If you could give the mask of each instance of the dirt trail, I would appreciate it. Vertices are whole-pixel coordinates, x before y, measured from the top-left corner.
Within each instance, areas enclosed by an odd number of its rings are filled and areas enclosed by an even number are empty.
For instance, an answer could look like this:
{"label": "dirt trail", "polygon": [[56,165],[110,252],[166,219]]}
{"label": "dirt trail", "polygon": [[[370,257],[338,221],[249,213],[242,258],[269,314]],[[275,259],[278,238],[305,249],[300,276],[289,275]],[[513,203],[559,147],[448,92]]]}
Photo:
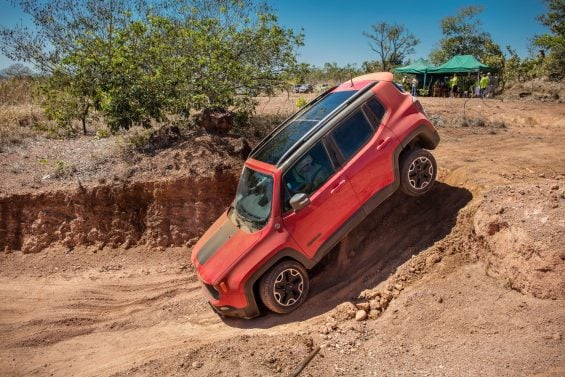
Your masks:
{"label": "dirt trail", "polygon": [[[13,376],[132,376],[286,376],[319,344],[323,348],[301,375],[308,376],[447,376],[470,375],[493,376],[561,376],[565,374],[565,304],[559,284],[563,284],[565,184],[565,105],[474,100],[465,105],[465,115],[471,119],[483,119],[483,125],[461,126],[463,100],[422,99],[425,108],[438,124],[442,141],[435,153],[440,167],[439,182],[426,198],[410,199],[398,193],[385,202],[312,272],[312,295],[301,309],[286,316],[268,314],[251,321],[219,318],[208,308],[188,260],[191,249],[180,242],[178,247],[157,248],[143,243],[126,248],[121,244],[77,243],[72,249],[58,238],[36,254],[24,254],[13,246],[11,252],[0,253],[0,341],[0,375]],[[512,251],[497,249],[506,228],[489,235],[491,216],[530,237],[533,250],[552,250],[553,268],[526,274],[528,279],[539,274],[544,278],[524,281],[500,268]],[[356,309],[352,302],[361,303],[378,293],[386,301],[365,322],[352,320]],[[547,299],[533,297],[529,283],[550,287]],[[553,221],[550,229],[538,222],[544,213]],[[521,215],[538,206],[543,213],[528,217]],[[537,248],[538,234],[545,237],[543,249]],[[504,187],[516,188],[513,195],[505,195]],[[515,285],[508,284],[508,276],[514,276]],[[531,266],[525,257],[522,267]],[[20,229],[30,229],[27,223]]]}
{"label": "dirt trail", "polygon": [[[105,375],[119,371],[124,364],[141,363],[160,354],[162,348],[178,348],[187,339],[209,338],[208,334],[213,334],[218,321],[203,305],[194,305],[198,300],[200,286],[186,276],[170,275],[156,276],[148,279],[144,276],[129,277],[125,279],[111,274],[98,281],[78,276],[67,281],[63,278],[49,279],[48,283],[21,279],[1,282],[10,292],[2,291],[3,297],[14,297],[2,310],[3,324],[9,326],[9,330],[3,333],[5,348],[28,350],[18,353],[16,360],[2,359],[3,366],[10,365],[23,375],[48,372],[60,375]],[[35,308],[32,313],[20,310],[31,306]]]}

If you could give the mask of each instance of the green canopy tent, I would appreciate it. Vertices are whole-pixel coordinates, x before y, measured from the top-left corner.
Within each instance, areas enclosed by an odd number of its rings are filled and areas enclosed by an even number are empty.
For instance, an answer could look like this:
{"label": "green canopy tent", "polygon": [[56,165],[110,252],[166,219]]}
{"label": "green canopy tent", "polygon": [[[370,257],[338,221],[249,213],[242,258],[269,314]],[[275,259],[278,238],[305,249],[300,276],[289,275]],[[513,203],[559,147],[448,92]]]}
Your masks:
{"label": "green canopy tent", "polygon": [[428,72],[431,74],[466,73],[477,72],[477,80],[479,80],[480,72],[486,72],[493,71],[492,68],[482,63],[473,56],[471,55],[456,55],[443,64],[434,68],[431,68]]}
{"label": "green canopy tent", "polygon": [[431,69],[436,68],[423,59],[421,58],[413,63],[403,67],[399,67],[394,69],[394,73],[402,73],[407,74],[424,75],[424,82],[423,87],[425,88],[426,84],[426,80],[427,74]]}
{"label": "green canopy tent", "polygon": [[446,62],[438,67],[433,67],[427,71],[430,73],[435,73],[439,74],[446,73],[455,73],[478,72],[483,72],[492,71],[491,67],[484,64],[477,60],[474,56],[470,55],[455,55],[450,59]]}

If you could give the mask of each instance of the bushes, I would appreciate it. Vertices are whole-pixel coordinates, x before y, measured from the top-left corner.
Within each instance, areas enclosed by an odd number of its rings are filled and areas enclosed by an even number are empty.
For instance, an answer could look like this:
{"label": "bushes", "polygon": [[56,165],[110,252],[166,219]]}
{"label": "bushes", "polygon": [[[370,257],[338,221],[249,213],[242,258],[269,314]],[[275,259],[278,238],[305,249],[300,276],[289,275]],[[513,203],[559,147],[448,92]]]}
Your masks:
{"label": "bushes", "polygon": [[[85,133],[89,115],[93,110],[101,113],[112,131],[138,126],[150,127],[152,123],[165,121],[172,116],[185,118],[196,112],[209,108],[224,108],[243,114],[250,114],[256,104],[251,93],[273,91],[286,85],[286,79],[299,68],[295,56],[295,48],[302,45],[303,36],[278,25],[277,18],[269,7],[254,0],[207,2],[205,7],[199,0],[161,1],[139,1],[87,0],[79,2],[68,0],[53,0],[43,3],[20,1],[22,8],[35,21],[37,33],[33,34],[29,30],[0,28],[0,50],[13,59],[30,61],[45,70],[49,77],[44,86],[46,112],[62,129],[72,129],[73,120],[79,120]],[[237,88],[247,88],[243,93]]]}

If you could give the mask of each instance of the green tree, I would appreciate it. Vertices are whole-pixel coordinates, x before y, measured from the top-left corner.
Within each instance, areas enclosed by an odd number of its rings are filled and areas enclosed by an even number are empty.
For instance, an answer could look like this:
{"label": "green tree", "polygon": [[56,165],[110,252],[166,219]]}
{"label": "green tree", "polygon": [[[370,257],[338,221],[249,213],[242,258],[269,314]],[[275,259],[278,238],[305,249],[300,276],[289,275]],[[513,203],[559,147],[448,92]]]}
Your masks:
{"label": "green tree", "polygon": [[323,71],[326,76],[331,83],[335,84],[341,82],[343,77],[342,78],[343,74],[342,70],[336,62],[326,62],[323,67]]}
{"label": "green tree", "polygon": [[520,80],[521,76],[520,72],[521,60],[518,55],[517,51],[510,46],[506,46],[506,49],[509,55],[509,57],[505,60],[505,64],[503,73],[502,77],[502,81],[503,89],[506,82],[513,80]]}
{"label": "green tree", "polygon": [[[111,65],[105,64],[113,60],[115,47],[116,31],[125,28],[131,20],[133,5],[125,0],[87,0],[83,1],[63,0],[54,0],[47,2],[28,0],[22,0],[18,3],[24,12],[32,18],[35,28],[31,29],[20,27],[12,29],[0,27],[0,50],[13,60],[31,63],[43,74],[49,77],[43,89],[46,96],[44,103],[48,115],[64,128],[70,129],[74,118],[82,121],[83,132],[86,133],[86,119],[91,109],[99,106],[103,91],[103,83],[111,77]],[[80,66],[73,63],[80,61]]]}
{"label": "green tree", "polygon": [[538,17],[538,20],[549,29],[549,32],[538,36],[534,36],[533,45],[547,52],[543,62],[543,66],[546,74],[553,79],[562,79],[565,75],[565,2],[562,0],[543,0],[547,5],[548,9],[547,13]]}
{"label": "green tree", "polygon": [[371,26],[372,32],[363,32],[363,35],[369,39],[369,47],[379,56],[381,65],[383,71],[387,71],[394,66],[401,65],[405,58],[415,52],[414,48],[420,41],[402,25],[394,24],[389,24],[385,22],[381,22]]}
{"label": "green tree", "polygon": [[455,16],[449,16],[442,19],[440,24],[443,36],[439,43],[439,47],[435,48],[430,55],[430,61],[435,64],[441,64],[456,55],[473,55],[486,64],[501,69],[504,63],[504,57],[500,46],[493,41],[489,33],[482,30],[482,22],[477,17],[484,9],[480,6],[470,6],[461,9]]}
{"label": "green tree", "polygon": [[327,78],[323,81],[331,82],[332,84],[336,84],[341,83],[354,77],[358,75],[360,71],[355,64],[347,64],[343,66],[339,66],[336,62],[326,62],[323,68],[324,76]]}
{"label": "green tree", "polygon": [[190,11],[180,12],[185,15],[172,20],[174,24],[186,37],[174,42],[179,46],[186,67],[184,81],[192,93],[197,93],[193,100],[193,108],[198,110],[207,107],[232,107],[245,113],[249,112],[254,105],[251,97],[237,94],[264,92],[271,93],[286,86],[289,78],[303,72],[307,67],[296,62],[295,49],[303,44],[303,36],[280,26],[276,16],[269,7],[263,4],[256,5],[252,0],[221,0],[213,2],[207,1],[185,3],[191,6]]}
{"label": "green tree", "polygon": [[85,133],[88,114],[93,109],[100,111],[112,129],[128,128],[137,124],[147,127],[154,121],[162,121],[170,115],[188,116],[192,111],[216,107],[229,108],[244,113],[250,113],[255,105],[251,94],[257,91],[271,92],[285,85],[286,78],[297,69],[294,49],[302,44],[303,36],[280,26],[270,7],[252,0],[165,0],[158,2],[143,0],[86,0],[79,2],[68,0],[54,0],[46,3],[24,0],[19,2],[23,10],[33,17],[36,27],[35,32],[25,29],[0,29],[1,50],[13,59],[30,62],[50,76],[46,88],[48,113],[63,126],[68,126],[73,119],[81,119]]}
{"label": "green tree", "polygon": [[295,84],[300,84],[308,82],[315,80],[317,71],[315,68],[306,63],[300,63],[297,68],[294,72],[293,77],[290,78],[290,81]]}

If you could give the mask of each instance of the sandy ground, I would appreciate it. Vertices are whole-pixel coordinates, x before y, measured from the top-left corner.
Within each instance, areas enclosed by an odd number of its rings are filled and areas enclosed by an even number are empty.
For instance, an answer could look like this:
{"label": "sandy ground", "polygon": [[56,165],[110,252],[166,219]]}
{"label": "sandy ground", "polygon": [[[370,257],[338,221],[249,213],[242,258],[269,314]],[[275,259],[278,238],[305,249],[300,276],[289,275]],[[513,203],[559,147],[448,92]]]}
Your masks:
{"label": "sandy ground", "polygon": [[[426,198],[409,199],[397,193],[380,207],[311,273],[311,295],[302,308],[286,316],[268,314],[253,320],[221,319],[208,308],[189,261],[190,247],[65,247],[56,245],[32,255],[13,250],[0,253],[0,376],[158,376],[288,376],[313,349],[322,347],[300,376],[565,376],[565,261],[565,104],[424,98],[421,102],[438,127],[442,140],[435,152],[439,168],[438,183]],[[372,310],[366,321],[353,320],[358,305],[366,304],[376,297],[387,298],[380,310]],[[15,192],[15,186],[4,185],[4,192]]]}

